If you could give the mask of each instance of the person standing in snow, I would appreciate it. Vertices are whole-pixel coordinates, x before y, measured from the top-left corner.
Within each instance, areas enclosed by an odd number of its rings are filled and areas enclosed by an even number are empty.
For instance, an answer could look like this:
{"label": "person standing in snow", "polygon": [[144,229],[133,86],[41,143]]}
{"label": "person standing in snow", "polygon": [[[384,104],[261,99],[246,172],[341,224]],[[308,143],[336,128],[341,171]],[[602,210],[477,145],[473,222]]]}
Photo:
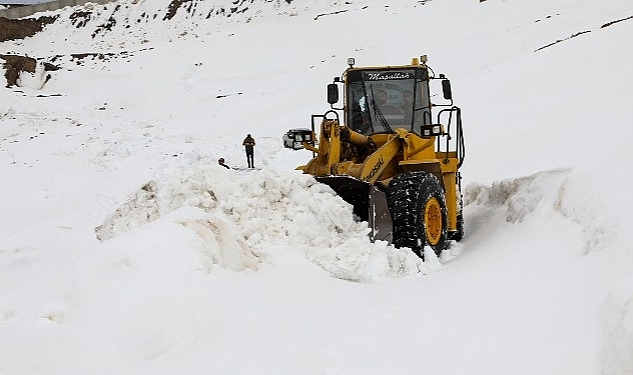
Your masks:
{"label": "person standing in snow", "polygon": [[247,158],[248,168],[254,168],[254,151],[255,141],[251,134],[247,134],[247,135],[242,144],[245,148],[246,156]]}

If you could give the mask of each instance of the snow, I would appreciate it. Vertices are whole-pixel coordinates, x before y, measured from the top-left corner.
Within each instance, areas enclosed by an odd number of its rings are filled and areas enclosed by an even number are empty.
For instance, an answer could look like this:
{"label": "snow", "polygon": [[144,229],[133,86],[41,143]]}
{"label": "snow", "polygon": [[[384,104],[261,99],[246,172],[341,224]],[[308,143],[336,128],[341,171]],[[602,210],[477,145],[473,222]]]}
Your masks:
{"label": "snow", "polygon": [[[333,1],[184,2],[172,19],[164,20],[170,2],[162,0],[123,1],[58,10],[59,20],[31,38],[0,43],[1,53],[26,55],[61,66],[62,70],[21,75],[20,87],[0,89],[0,374],[417,374],[633,374],[633,242],[631,217],[633,178],[628,170],[633,157],[631,70],[633,22],[629,1],[550,0],[465,2],[452,0],[386,2],[377,0]],[[437,258],[426,248],[426,263],[405,250],[367,240],[368,226],[354,221],[350,208],[328,188],[293,169],[310,159],[310,152],[282,149],[281,137],[288,129],[308,126],[310,115],[326,112],[325,86],[345,69],[347,57],[355,57],[358,65],[403,65],[419,54],[428,54],[431,68],[450,77],[456,102],[463,110],[467,154],[463,169],[466,236]],[[256,138],[255,170],[248,171],[241,141],[248,132]],[[70,16],[76,10],[92,12],[82,28]],[[71,54],[105,53],[77,60]],[[224,157],[231,170],[217,166],[217,158]],[[111,16],[117,22],[109,29],[103,27]]]}

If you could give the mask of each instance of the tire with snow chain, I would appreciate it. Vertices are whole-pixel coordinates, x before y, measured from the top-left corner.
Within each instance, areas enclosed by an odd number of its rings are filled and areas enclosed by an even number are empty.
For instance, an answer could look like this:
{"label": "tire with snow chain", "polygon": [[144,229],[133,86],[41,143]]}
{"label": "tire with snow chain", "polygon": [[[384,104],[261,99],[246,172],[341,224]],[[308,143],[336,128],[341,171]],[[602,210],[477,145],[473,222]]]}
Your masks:
{"label": "tire with snow chain", "polygon": [[410,248],[423,259],[423,250],[425,245],[430,246],[438,256],[447,245],[447,213],[444,192],[437,178],[432,174],[424,172],[407,172],[396,176],[392,179],[387,190],[387,200],[392,218],[393,230],[393,243],[396,248],[406,247]]}

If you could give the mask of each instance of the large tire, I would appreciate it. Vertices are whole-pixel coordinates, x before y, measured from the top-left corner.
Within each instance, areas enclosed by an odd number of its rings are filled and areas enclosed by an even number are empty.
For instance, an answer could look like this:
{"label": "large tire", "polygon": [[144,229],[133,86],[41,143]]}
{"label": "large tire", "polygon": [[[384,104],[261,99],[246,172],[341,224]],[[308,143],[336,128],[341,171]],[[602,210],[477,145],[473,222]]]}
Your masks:
{"label": "large tire", "polygon": [[434,175],[424,172],[407,172],[396,176],[392,179],[387,190],[387,200],[392,218],[393,232],[393,245],[398,248],[407,247],[411,249],[420,257],[424,258],[424,246],[429,245],[438,256],[447,246],[447,213],[444,192],[438,180]]}

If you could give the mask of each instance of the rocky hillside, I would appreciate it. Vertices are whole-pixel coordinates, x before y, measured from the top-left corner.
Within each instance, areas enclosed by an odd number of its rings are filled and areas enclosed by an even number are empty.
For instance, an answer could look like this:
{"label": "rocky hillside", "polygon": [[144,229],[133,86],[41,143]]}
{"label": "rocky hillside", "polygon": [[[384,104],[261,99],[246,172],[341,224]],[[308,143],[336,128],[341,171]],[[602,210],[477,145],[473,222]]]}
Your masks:
{"label": "rocky hillside", "polygon": [[[228,22],[238,22],[249,23],[270,15],[293,16],[304,11],[315,11],[316,18],[363,7],[362,0],[356,3],[330,0],[221,0],[217,1],[193,0],[122,0],[104,5],[89,3],[82,6],[68,7],[36,17],[13,20],[0,17],[0,43],[5,43],[4,54],[0,55],[0,64],[5,70],[6,87],[19,86],[20,72],[34,73],[39,64],[47,71],[59,70],[64,60],[78,66],[87,55],[101,59],[127,55],[145,48],[148,43],[159,38],[177,39],[196,38],[200,35],[221,31],[221,25]],[[28,53],[19,51],[17,40],[33,36],[38,33],[47,35],[41,44],[45,50]],[[73,30],[73,38],[56,39],[56,35],[63,30]],[[75,51],[80,41],[92,46],[90,51],[81,50]],[[112,39],[126,39],[125,45],[112,43]]]}
{"label": "rocky hillside", "polygon": [[22,39],[26,37],[32,36],[36,33],[41,31],[47,25],[55,21],[57,17],[43,16],[45,17],[32,18],[28,18],[16,20],[0,17],[0,42],[18,39]]}

